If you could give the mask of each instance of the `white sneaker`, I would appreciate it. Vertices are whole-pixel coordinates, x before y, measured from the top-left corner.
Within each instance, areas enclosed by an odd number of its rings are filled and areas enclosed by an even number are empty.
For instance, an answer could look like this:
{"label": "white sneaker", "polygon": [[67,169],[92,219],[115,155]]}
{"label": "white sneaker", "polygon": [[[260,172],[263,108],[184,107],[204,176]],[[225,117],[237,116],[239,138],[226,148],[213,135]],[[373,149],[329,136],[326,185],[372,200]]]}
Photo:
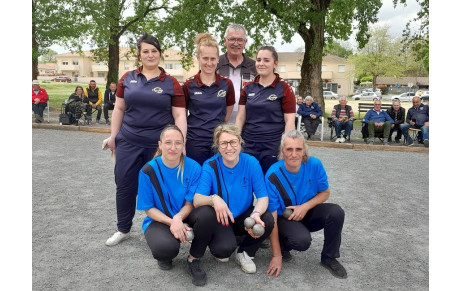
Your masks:
{"label": "white sneaker", "polygon": [[238,265],[240,265],[242,270],[246,273],[255,273],[256,271],[256,266],[253,261],[252,262],[253,257],[251,257],[244,251],[241,253],[236,253],[235,260]]}
{"label": "white sneaker", "polygon": [[337,137],[336,141],[334,142],[339,143],[343,142],[341,140],[342,138],[341,137]]}
{"label": "white sneaker", "polygon": [[341,139],[341,143],[345,143],[346,142],[346,138],[342,137]]}
{"label": "white sneaker", "polygon": [[123,233],[119,231],[117,231],[107,240],[105,244],[108,246],[114,246],[120,243],[120,242],[129,238],[129,233]]}
{"label": "white sneaker", "polygon": [[227,258],[220,258],[214,257],[217,261],[223,263],[227,263],[229,260],[228,256]]}

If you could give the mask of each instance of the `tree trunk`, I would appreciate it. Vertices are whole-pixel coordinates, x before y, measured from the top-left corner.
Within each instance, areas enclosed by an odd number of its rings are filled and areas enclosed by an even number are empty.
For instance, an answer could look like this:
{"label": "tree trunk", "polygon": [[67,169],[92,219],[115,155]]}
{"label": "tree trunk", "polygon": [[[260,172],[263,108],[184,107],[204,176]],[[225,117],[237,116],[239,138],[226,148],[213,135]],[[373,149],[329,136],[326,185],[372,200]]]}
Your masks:
{"label": "tree trunk", "polygon": [[[38,70],[38,65],[39,49],[39,45],[35,37],[36,33],[36,27],[35,23],[32,22],[32,80],[36,80],[38,76],[39,71]],[[35,9],[35,3],[36,2],[32,1],[32,10],[34,13]]]}
{"label": "tree trunk", "polygon": [[[324,113],[325,110],[325,104],[323,96],[321,73],[322,63],[322,56],[324,45],[325,21],[325,15],[320,20],[316,21],[312,20],[309,28],[304,24],[300,25],[297,31],[304,41],[305,45],[305,51],[301,69],[301,78],[299,86],[299,92],[302,97],[309,95],[313,97],[314,101],[320,105]],[[316,11],[323,11],[324,15],[331,1],[312,0],[316,6]]]}
{"label": "tree trunk", "polygon": [[108,55],[109,53],[108,66],[108,71],[106,87],[108,87],[111,82],[113,82],[117,83],[119,79],[119,75],[118,77],[119,71],[119,39],[118,35],[113,35],[111,36],[111,40],[109,43],[109,48]]}

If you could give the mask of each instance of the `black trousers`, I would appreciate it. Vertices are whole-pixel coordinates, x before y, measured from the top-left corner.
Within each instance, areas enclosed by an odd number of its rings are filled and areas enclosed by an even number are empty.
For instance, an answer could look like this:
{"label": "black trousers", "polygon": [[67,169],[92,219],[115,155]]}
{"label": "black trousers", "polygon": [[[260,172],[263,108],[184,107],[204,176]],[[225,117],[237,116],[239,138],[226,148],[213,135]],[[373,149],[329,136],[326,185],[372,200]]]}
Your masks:
{"label": "black trousers", "polygon": [[270,234],[274,226],[274,218],[268,211],[261,215],[261,219],[265,224],[265,232],[260,238],[255,239],[248,234],[244,229],[244,221],[252,212],[255,207],[251,206],[243,213],[234,219],[235,223],[230,222],[228,227],[217,224],[214,234],[210,242],[209,247],[211,254],[218,258],[228,258],[233,253],[237,246],[236,236],[244,236],[244,237],[239,246],[238,252],[246,251],[249,256],[254,257],[261,244]]}
{"label": "black trousers", "polygon": [[[96,119],[99,120],[100,120],[102,113],[102,109],[100,105],[97,105],[95,109],[97,110],[97,115]],[[92,116],[92,106],[91,109],[88,113],[87,111],[87,114],[88,116]]]}
{"label": "black trousers", "polygon": [[308,135],[310,135],[310,136],[315,134],[318,127],[321,122],[320,116],[315,119],[308,118],[303,116],[302,121],[304,123],[305,129]]}
{"label": "black trousers", "polygon": [[[211,206],[202,206],[192,210],[192,211],[184,222],[188,223],[194,232],[194,238],[191,244],[190,253],[194,258],[201,258],[204,254],[214,232],[217,222],[215,212]],[[148,245],[154,258],[160,261],[170,261],[178,255],[180,248],[180,241],[174,237],[170,230],[169,226],[162,223],[153,221],[146,230],[144,234]]]}
{"label": "black trousers", "polygon": [[103,110],[104,114],[104,118],[107,120],[109,119],[108,110],[114,110],[114,106],[113,104],[105,103],[104,102]]}
{"label": "black trousers", "polygon": [[191,158],[197,162],[201,165],[208,159],[214,155],[214,153],[212,149],[211,150],[212,144],[212,142],[207,142],[199,141],[189,138],[187,138],[186,149],[187,155],[190,159]]}
{"label": "black trousers", "polygon": [[322,203],[307,212],[304,218],[300,221],[289,221],[282,216],[278,216],[278,225],[280,242],[282,249],[288,251],[293,249],[299,251],[305,251],[310,247],[312,239],[311,236],[311,232],[315,232],[324,229],[324,240],[323,249],[321,254],[321,258],[336,258],[340,257],[341,236],[345,213],[342,208],[338,205],[330,203]]}
{"label": "black trousers", "polygon": [[402,131],[400,127],[400,124],[395,124],[393,128],[390,129],[390,133],[389,138],[391,141],[393,133],[395,131],[397,131],[395,139],[398,140],[400,140],[402,136]]}
{"label": "black trousers", "polygon": [[37,103],[39,104],[32,103],[32,109],[34,113],[34,114],[38,114],[41,117],[43,117],[43,113],[45,108],[47,107],[47,103]]}

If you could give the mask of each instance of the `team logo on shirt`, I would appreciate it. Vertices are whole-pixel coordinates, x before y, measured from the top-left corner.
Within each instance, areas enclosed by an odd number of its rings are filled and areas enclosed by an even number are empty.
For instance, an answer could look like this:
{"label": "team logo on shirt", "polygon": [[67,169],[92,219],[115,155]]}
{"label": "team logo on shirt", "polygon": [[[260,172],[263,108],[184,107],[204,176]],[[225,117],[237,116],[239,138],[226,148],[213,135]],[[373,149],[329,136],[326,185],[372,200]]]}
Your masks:
{"label": "team logo on shirt", "polygon": [[272,94],[266,98],[268,99],[266,100],[272,101],[276,101],[277,99],[277,95],[276,94]]}
{"label": "team logo on shirt", "polygon": [[161,87],[156,87],[151,90],[153,91],[160,94],[161,92],[162,94],[163,90]]}
{"label": "team logo on shirt", "polygon": [[221,97],[222,98],[226,97],[227,92],[225,90],[221,90],[217,93],[217,97]]}
{"label": "team logo on shirt", "polygon": [[137,80],[131,80],[130,83],[137,83]]}
{"label": "team logo on shirt", "polygon": [[255,93],[249,93],[248,96],[255,96]]}
{"label": "team logo on shirt", "polygon": [[193,93],[195,94],[193,95],[202,95],[202,92],[198,91]]}

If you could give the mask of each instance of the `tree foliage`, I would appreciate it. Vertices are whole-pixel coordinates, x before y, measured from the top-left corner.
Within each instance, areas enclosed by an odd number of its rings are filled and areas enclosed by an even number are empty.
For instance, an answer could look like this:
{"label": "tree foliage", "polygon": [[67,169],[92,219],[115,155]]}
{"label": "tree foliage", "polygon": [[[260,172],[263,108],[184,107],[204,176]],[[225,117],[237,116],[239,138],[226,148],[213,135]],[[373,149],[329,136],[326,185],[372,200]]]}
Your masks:
{"label": "tree foliage", "polygon": [[44,53],[47,48],[56,43],[66,44],[66,40],[70,40],[78,37],[84,31],[88,28],[87,23],[85,18],[79,16],[81,12],[81,6],[79,1],[75,0],[60,1],[44,0],[32,0],[32,79],[36,79],[38,75],[38,57]]}
{"label": "tree foliage", "polygon": [[353,49],[349,48],[346,48],[336,41],[333,41],[325,44],[324,52],[325,54],[329,54],[341,57],[346,59],[352,55],[353,55]]}
{"label": "tree foliage", "polygon": [[376,78],[379,76],[400,76],[403,71],[401,60],[398,56],[401,49],[400,41],[390,36],[388,32],[390,26],[386,26],[382,27],[376,27],[371,30],[371,38],[364,48],[361,49],[358,54],[352,56],[349,60],[353,62],[355,66],[355,75],[368,75],[372,76],[372,84],[375,91],[376,85]]}
{"label": "tree foliage", "polygon": [[49,49],[44,49],[43,52],[39,58],[40,63],[54,63],[56,62],[56,58],[57,52],[53,50],[48,48]]}
{"label": "tree foliage", "polygon": [[[403,32],[403,42],[405,46],[405,49],[408,49],[415,53],[416,60],[422,62],[427,72],[429,71],[429,0],[415,0],[420,5],[420,9],[415,18],[409,21],[406,25],[406,27]],[[406,5],[407,0],[392,0],[395,8],[399,1],[402,5]],[[417,27],[410,27],[413,23]]]}

